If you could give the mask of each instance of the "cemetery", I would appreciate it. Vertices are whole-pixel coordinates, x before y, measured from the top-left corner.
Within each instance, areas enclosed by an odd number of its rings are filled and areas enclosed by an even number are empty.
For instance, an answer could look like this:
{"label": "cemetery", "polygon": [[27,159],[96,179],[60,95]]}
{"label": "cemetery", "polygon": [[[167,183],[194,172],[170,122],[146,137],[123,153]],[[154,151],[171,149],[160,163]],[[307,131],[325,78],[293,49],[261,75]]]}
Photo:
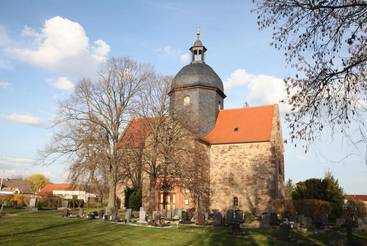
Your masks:
{"label": "cemetery", "polygon": [[[364,245],[367,241],[367,217],[361,218],[356,214],[352,221],[345,217],[338,218],[334,221],[328,221],[327,216],[322,215],[319,220],[308,215],[301,214],[271,213],[264,213],[260,216],[239,210],[234,207],[225,211],[208,211],[191,209],[187,210],[179,209],[155,211],[149,212],[143,207],[134,212],[131,208],[115,210],[110,214],[106,214],[106,209],[86,208],[73,208],[65,202],[57,209],[35,209],[37,201],[32,200],[27,208],[1,208],[0,227],[5,229],[0,230],[0,245],[10,245],[24,244],[28,239],[41,244],[49,240],[54,245],[62,244],[67,240],[70,245],[92,242],[102,242],[108,245],[118,242],[128,245],[150,245],[151,240],[155,240],[153,245],[274,245],[290,245],[294,243],[301,245],[325,245],[345,243],[348,233],[348,223],[351,223],[354,242],[358,245]],[[16,226],[21,223],[21,228]]]}

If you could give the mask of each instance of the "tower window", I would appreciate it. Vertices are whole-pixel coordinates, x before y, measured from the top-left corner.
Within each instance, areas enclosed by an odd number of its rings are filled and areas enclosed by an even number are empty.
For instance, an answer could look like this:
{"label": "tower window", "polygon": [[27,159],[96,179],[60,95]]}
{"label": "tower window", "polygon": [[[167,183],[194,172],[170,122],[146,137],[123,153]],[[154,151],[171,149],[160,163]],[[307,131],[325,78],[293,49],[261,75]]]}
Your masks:
{"label": "tower window", "polygon": [[184,99],[184,106],[186,106],[190,105],[190,97],[189,96],[185,96]]}
{"label": "tower window", "polygon": [[234,132],[238,132],[239,130],[239,128],[237,127],[233,129]]}

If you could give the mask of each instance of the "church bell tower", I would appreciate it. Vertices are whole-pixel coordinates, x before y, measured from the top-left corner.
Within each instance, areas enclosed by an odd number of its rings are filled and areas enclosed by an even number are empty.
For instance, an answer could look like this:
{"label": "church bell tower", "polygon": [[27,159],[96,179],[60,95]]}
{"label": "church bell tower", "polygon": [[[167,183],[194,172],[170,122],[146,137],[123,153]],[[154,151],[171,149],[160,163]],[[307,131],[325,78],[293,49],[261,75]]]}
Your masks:
{"label": "church bell tower", "polygon": [[224,98],[226,97],[224,93],[223,84],[220,78],[210,66],[205,63],[205,53],[207,50],[200,39],[200,32],[196,32],[197,37],[192,47],[189,49],[191,53],[191,63],[185,66],[177,73],[172,82],[171,89],[169,93],[170,97],[170,113],[176,117],[182,122],[194,130],[201,136],[207,135],[214,127],[219,110],[223,109]]}

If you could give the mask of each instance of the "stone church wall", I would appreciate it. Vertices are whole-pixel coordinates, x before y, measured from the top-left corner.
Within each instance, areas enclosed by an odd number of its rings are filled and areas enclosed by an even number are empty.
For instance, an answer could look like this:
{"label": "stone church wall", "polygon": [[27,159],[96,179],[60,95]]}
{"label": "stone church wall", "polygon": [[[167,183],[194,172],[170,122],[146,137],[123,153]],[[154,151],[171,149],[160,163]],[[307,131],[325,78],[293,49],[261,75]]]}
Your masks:
{"label": "stone church wall", "polygon": [[271,142],[261,142],[257,143],[223,144],[212,145],[210,151],[210,209],[226,210],[233,206],[233,198],[237,197],[239,201],[239,206],[241,210],[252,212],[258,214],[267,211],[270,205],[270,200],[277,197],[277,166],[274,157],[274,149]]}

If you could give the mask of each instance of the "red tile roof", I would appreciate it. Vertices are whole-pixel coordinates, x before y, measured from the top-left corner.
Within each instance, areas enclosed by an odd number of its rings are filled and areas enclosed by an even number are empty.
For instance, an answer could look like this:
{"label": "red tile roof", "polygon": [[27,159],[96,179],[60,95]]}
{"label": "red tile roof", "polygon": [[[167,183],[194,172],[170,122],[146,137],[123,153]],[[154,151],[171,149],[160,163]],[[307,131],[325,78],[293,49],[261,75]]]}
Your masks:
{"label": "red tile roof", "polygon": [[367,202],[367,195],[346,195],[347,198],[351,198],[355,200],[359,200],[362,201]]}
{"label": "red tile roof", "polygon": [[272,123],[274,111],[274,105],[269,105],[267,106],[251,107],[236,109],[221,110],[218,115],[215,127],[207,136],[202,138],[205,141],[211,144],[236,143],[270,141],[271,137]]}
{"label": "red tile roof", "polygon": [[147,136],[149,127],[148,126],[149,123],[153,123],[153,118],[133,118],[130,122],[121,138],[119,143],[119,147],[130,146],[128,147],[136,148],[143,144],[146,137]]}
{"label": "red tile roof", "polygon": [[46,186],[42,188],[39,192],[36,193],[39,195],[45,195],[52,194],[54,190],[74,190],[74,188],[72,184],[47,184]]}

